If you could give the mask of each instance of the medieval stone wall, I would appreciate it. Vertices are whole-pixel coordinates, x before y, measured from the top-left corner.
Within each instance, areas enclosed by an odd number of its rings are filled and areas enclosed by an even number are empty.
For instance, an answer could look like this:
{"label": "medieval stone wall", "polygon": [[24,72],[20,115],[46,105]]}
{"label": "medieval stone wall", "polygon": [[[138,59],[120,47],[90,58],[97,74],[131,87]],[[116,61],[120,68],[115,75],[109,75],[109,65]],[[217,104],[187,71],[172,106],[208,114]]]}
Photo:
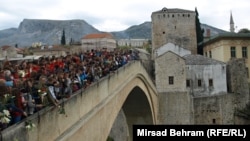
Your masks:
{"label": "medieval stone wall", "polygon": [[163,93],[159,93],[159,106],[158,123],[161,124],[192,124],[194,123],[193,114],[193,102],[191,97],[189,93],[187,92],[167,92]]}
{"label": "medieval stone wall", "polygon": [[241,59],[231,59],[227,64],[227,75],[228,91],[235,94],[234,103],[235,104],[236,104],[238,108],[243,108],[249,101],[249,93],[248,78],[246,70],[245,62],[243,58]]}
{"label": "medieval stone wall", "polygon": [[195,124],[233,124],[234,122],[234,106],[232,102],[233,96],[233,94],[224,94],[222,95],[221,95],[205,97],[194,98],[194,107],[194,114]]}

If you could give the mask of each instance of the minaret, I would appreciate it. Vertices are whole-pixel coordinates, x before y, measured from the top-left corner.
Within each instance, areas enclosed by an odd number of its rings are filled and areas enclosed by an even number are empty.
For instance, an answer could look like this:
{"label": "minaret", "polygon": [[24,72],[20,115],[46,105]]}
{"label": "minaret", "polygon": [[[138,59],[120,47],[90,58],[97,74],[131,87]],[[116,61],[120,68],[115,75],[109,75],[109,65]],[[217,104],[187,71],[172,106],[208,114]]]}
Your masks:
{"label": "minaret", "polygon": [[232,13],[231,11],[230,20],[230,32],[233,32],[234,34],[235,31],[233,18]]}

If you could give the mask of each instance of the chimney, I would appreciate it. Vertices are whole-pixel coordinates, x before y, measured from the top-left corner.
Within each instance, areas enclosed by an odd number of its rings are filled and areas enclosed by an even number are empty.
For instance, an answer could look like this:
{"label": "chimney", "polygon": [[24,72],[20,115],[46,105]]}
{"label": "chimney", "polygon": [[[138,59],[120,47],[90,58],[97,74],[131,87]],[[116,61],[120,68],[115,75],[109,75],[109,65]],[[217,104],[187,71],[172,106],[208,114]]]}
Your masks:
{"label": "chimney", "polygon": [[211,36],[210,29],[206,29],[206,37],[210,37]]}

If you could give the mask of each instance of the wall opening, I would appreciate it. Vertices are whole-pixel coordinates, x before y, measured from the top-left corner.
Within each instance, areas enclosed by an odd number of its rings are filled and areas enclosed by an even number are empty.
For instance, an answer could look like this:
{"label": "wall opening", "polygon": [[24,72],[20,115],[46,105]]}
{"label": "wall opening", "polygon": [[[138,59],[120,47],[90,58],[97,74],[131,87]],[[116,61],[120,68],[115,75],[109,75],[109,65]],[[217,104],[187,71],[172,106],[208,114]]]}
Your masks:
{"label": "wall opening", "polygon": [[212,119],[212,123],[215,124],[216,124],[216,119]]}
{"label": "wall opening", "polygon": [[128,123],[129,136],[130,140],[132,140],[133,134],[133,125],[138,124],[153,124],[153,120],[152,113],[149,102],[145,94],[139,87],[135,87],[129,94],[123,105],[122,109],[123,109],[126,119],[127,125]]}

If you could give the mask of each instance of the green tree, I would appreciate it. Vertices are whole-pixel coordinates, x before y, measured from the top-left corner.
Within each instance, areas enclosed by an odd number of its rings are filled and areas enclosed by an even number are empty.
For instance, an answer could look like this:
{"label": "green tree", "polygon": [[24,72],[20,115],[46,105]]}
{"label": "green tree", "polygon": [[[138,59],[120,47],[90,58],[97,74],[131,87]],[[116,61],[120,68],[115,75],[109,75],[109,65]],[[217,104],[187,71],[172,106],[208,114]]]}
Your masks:
{"label": "green tree", "polygon": [[199,19],[199,14],[197,10],[197,8],[195,8],[196,18],[195,20],[196,24],[196,30],[197,44],[197,53],[203,55],[203,45],[202,44],[204,37],[203,38],[204,29],[201,29],[201,28],[200,24],[201,26]]}
{"label": "green tree", "polygon": [[152,50],[152,44],[151,40],[148,40],[147,44],[145,46],[146,51],[151,54]]}
{"label": "green tree", "polygon": [[237,32],[240,33],[250,33],[250,30],[246,28],[242,28],[244,29],[241,29]]}
{"label": "green tree", "polygon": [[66,44],[65,33],[64,28],[63,31],[61,39],[61,45],[65,45]]}

